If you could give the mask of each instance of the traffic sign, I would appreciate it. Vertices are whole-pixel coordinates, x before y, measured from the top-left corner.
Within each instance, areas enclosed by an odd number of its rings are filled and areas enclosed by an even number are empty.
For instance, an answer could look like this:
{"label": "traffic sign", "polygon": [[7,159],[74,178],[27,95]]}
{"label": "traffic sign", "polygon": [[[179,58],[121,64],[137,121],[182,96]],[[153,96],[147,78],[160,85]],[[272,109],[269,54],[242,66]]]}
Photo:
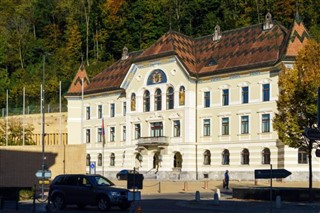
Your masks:
{"label": "traffic sign", "polygon": [[320,131],[318,129],[306,128],[305,127],[304,132],[307,138],[311,139],[312,140],[320,140]]}
{"label": "traffic sign", "polygon": [[35,174],[36,177],[40,179],[40,178],[49,179],[51,178],[51,171],[49,170],[44,170],[44,173],[42,170],[38,170]]}
{"label": "traffic sign", "polygon": [[94,169],[95,167],[95,163],[91,163],[90,166],[91,169]]}
{"label": "traffic sign", "polygon": [[285,178],[293,173],[290,172],[285,169],[264,169],[262,170],[255,170],[255,179],[262,179],[279,178]]}

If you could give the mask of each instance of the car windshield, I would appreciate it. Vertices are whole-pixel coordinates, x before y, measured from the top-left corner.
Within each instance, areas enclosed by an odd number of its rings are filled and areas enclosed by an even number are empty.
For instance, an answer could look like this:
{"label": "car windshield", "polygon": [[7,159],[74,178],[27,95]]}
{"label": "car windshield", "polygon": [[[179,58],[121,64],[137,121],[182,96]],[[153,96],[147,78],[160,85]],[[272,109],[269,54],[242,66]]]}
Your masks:
{"label": "car windshield", "polygon": [[102,176],[89,176],[88,178],[93,185],[98,186],[111,186],[115,185],[115,184],[111,182],[111,181],[106,178]]}

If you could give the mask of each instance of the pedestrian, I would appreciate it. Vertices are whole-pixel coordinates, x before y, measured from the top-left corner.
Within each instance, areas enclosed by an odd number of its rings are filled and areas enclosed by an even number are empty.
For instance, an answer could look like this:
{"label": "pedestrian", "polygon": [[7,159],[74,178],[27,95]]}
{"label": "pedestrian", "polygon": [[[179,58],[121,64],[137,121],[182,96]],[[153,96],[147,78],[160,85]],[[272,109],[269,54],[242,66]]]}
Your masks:
{"label": "pedestrian", "polygon": [[229,188],[229,176],[228,171],[227,169],[224,175],[224,181],[223,182],[224,188],[228,190]]}

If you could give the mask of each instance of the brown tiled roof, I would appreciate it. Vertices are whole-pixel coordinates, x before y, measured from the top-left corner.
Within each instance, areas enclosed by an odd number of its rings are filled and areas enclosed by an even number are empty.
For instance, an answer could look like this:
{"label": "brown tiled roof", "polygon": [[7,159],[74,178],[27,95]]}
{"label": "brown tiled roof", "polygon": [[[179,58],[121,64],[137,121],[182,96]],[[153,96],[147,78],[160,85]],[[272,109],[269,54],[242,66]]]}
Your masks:
{"label": "brown tiled roof", "polygon": [[119,60],[103,71],[94,77],[89,85],[85,90],[85,94],[94,93],[108,91],[113,90],[120,89],[120,86],[126,75],[132,63],[132,59],[133,59],[138,55],[142,52],[141,51],[139,52],[130,53],[127,59],[123,60]]}
{"label": "brown tiled roof", "polygon": [[84,84],[84,90],[86,90],[86,89],[90,83],[86,72],[85,69],[84,65],[82,64],[79,68],[79,69],[71,84],[67,93],[69,95],[80,95],[82,92],[82,79],[85,79],[83,80]]}
{"label": "brown tiled roof", "polygon": [[295,56],[300,48],[304,45],[305,38],[307,38],[307,33],[303,25],[295,24],[292,31],[288,30],[275,21],[272,28],[268,30],[263,30],[263,24],[260,24],[228,31],[222,32],[220,39],[213,41],[213,35],[196,38],[195,39],[177,32],[169,31],[161,37],[151,46],[143,51],[131,53],[127,59],[118,61],[94,77],[89,85],[85,88],[85,93],[94,93],[119,89],[132,63],[172,55],[176,55],[186,68],[191,76],[204,76],[243,70],[254,68],[259,68],[273,65],[286,56]]}
{"label": "brown tiled roof", "polygon": [[297,56],[298,52],[308,41],[310,36],[309,35],[305,27],[301,21],[297,20],[296,19],[293,25],[288,43],[286,54],[287,57],[293,57]]}

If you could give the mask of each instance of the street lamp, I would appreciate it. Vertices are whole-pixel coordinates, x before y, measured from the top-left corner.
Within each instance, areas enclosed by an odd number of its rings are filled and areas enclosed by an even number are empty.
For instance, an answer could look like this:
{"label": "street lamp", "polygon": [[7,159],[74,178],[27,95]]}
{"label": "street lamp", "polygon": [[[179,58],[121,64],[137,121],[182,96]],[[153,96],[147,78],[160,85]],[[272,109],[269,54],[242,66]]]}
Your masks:
{"label": "street lamp", "polygon": [[45,55],[43,55],[43,75],[41,89],[41,103],[42,121],[42,136],[41,134],[42,142],[42,156],[41,161],[42,179],[42,185],[41,189],[42,195],[42,199],[44,199],[44,188],[45,170]]}

